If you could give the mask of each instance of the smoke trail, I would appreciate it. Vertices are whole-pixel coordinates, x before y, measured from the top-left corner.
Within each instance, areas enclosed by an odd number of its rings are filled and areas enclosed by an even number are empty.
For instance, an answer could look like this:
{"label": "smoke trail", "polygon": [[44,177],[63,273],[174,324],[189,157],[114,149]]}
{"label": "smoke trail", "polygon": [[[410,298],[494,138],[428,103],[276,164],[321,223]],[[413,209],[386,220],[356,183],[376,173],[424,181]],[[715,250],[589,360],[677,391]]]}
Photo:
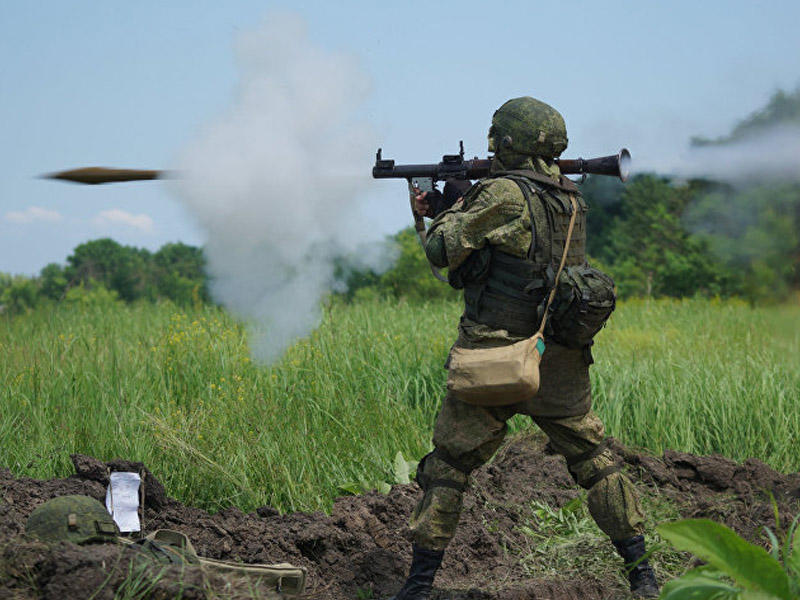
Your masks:
{"label": "smoke trail", "polygon": [[638,157],[633,166],[639,172],[654,172],[683,179],[703,178],[735,184],[748,184],[769,181],[800,181],[800,126],[782,124],[773,126],[742,139],[722,144],[692,146],[681,155],[666,158]]}
{"label": "smoke trail", "polygon": [[[213,297],[251,323],[251,345],[255,358],[268,362],[278,358],[295,339],[308,334],[320,320],[319,301],[334,285],[334,261],[337,256],[357,250],[355,240],[365,243],[363,225],[356,230],[354,221],[363,221],[361,194],[369,181],[368,168],[371,153],[375,146],[368,126],[355,115],[368,90],[368,79],[350,56],[325,51],[312,43],[299,17],[272,14],[258,30],[240,34],[235,46],[240,72],[239,93],[227,113],[206,128],[201,135],[180,157],[178,168],[184,176],[175,184],[177,193],[194,214],[207,234],[206,253]],[[387,266],[391,259],[380,241],[373,252],[359,254],[375,271]]]}
{"label": "smoke trail", "polygon": [[701,186],[681,216],[687,230],[703,240],[713,255],[730,269],[730,276],[741,278],[738,291],[750,298],[786,298],[790,289],[800,286],[800,144],[800,126],[792,122],[771,125],[740,139],[706,145],[694,145],[677,159],[639,164],[639,171],[653,171],[679,179],[704,179],[714,183],[709,186]]}

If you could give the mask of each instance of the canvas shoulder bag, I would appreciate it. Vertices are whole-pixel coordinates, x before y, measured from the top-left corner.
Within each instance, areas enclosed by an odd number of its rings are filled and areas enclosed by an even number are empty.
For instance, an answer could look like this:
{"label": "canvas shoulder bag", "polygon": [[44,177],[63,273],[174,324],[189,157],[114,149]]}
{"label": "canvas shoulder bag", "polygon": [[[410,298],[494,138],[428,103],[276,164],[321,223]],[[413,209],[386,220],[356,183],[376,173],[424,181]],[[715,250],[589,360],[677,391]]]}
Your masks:
{"label": "canvas shoulder bag", "polygon": [[[501,406],[514,404],[533,398],[538,392],[540,385],[539,365],[545,349],[544,333],[548,312],[555,296],[559,278],[565,265],[578,207],[574,196],[569,194],[572,211],[563,253],[553,286],[550,290],[540,326],[533,336],[506,346],[473,349],[454,347],[450,353],[447,388],[454,397],[469,404],[484,406]],[[531,228],[534,228],[533,217],[531,213]]]}

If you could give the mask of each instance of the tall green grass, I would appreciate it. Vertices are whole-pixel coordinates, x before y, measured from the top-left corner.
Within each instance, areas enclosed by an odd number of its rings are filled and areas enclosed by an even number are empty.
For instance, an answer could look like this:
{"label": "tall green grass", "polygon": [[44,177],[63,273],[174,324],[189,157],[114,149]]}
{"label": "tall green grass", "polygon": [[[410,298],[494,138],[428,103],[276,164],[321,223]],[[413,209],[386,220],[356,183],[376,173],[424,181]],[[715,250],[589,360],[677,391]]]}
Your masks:
{"label": "tall green grass", "polygon": [[785,306],[754,309],[739,301],[692,300],[630,301],[622,305],[609,326],[598,338],[593,380],[594,402],[610,433],[633,445],[660,452],[667,448],[702,454],[719,453],[738,460],[755,457],[784,472],[800,470],[800,444],[798,440],[800,421],[800,306]]}
{"label": "tall green grass", "polygon": [[[296,343],[279,363],[267,368],[251,363],[244,329],[221,309],[205,307],[183,311],[170,304],[61,307],[0,321],[0,465],[36,478],[70,474],[69,453],[80,452],[107,459],[118,457],[143,461],[179,500],[213,510],[232,505],[248,510],[267,504],[286,510],[327,509],[342,482],[388,478],[396,451],[418,458],[429,449],[431,430],[444,385],[443,363],[455,334],[460,307],[453,301],[412,304],[375,300],[327,307],[323,324],[310,338]],[[738,302],[690,301],[625,302],[597,341],[593,374],[596,407],[611,433],[628,443],[657,451],[667,448],[703,453],[718,452],[739,459],[755,456],[786,472],[800,469],[796,432],[800,429],[800,306],[752,309]]]}

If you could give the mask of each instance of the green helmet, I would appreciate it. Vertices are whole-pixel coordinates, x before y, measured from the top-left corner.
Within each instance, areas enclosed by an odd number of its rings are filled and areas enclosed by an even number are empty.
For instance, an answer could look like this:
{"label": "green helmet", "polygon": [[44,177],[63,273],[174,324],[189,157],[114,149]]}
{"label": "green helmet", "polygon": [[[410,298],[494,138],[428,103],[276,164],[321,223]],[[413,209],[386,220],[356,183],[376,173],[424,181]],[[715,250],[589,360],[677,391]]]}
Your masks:
{"label": "green helmet", "polygon": [[69,541],[78,544],[115,541],[119,534],[119,530],[112,518],[100,502],[88,496],[76,495],[69,495],[54,498],[37,507],[30,515],[25,528],[25,532],[45,542]]}
{"label": "green helmet", "polygon": [[497,153],[509,152],[518,154],[548,158],[558,157],[566,148],[568,141],[564,119],[559,112],[547,104],[531,97],[525,96],[507,101],[494,113],[489,134],[489,151]]}

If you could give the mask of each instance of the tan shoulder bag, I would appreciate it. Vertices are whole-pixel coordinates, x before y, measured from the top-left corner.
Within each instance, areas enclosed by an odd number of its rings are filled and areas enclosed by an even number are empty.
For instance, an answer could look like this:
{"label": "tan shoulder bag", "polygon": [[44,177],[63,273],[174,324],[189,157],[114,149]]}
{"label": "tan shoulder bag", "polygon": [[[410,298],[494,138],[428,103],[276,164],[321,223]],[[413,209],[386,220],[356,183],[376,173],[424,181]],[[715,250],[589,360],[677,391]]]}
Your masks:
{"label": "tan shoulder bag", "polygon": [[[470,404],[482,406],[501,406],[514,404],[533,398],[538,392],[540,385],[539,365],[545,349],[544,332],[549,308],[554,298],[559,278],[566,261],[577,211],[577,206],[574,196],[570,195],[572,211],[563,253],[553,286],[549,294],[540,326],[536,333],[531,337],[507,346],[473,349],[454,347],[450,353],[447,389],[455,398]],[[533,217],[531,213],[531,223],[533,229]]]}

